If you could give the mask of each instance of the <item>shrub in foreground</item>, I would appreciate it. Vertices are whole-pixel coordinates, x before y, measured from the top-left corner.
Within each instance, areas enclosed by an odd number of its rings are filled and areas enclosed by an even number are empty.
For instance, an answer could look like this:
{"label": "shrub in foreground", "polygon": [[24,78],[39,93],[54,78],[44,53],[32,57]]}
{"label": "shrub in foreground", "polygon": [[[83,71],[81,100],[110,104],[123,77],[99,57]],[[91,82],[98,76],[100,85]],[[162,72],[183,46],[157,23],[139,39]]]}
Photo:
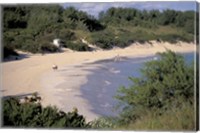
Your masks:
{"label": "shrub in foreground", "polygon": [[111,129],[116,128],[117,124],[117,118],[111,117],[101,117],[99,118],[94,120],[90,122],[89,123],[90,127],[93,129]]}
{"label": "shrub in foreground", "polygon": [[18,99],[14,98],[10,98],[6,99],[4,97],[2,101],[3,103],[3,126],[8,127],[26,127],[31,128],[35,127],[40,128],[40,127],[45,128],[85,128],[89,126],[85,123],[85,118],[81,115],[79,115],[77,110],[72,111],[67,113],[60,111],[55,107],[47,106],[49,107],[42,107],[40,103],[36,102],[38,97],[34,96],[30,98],[25,98],[25,102],[21,103]]}
{"label": "shrub in foreground", "polygon": [[182,107],[179,108],[175,108],[167,111],[161,115],[157,115],[155,114],[159,111],[155,110],[145,110],[139,120],[138,118],[134,123],[132,122],[128,124],[127,124],[126,128],[125,126],[117,129],[124,129],[128,130],[132,129],[137,130],[159,130],[172,131],[188,130],[195,130],[195,125],[194,116],[195,118],[194,106],[188,103],[183,103]]}

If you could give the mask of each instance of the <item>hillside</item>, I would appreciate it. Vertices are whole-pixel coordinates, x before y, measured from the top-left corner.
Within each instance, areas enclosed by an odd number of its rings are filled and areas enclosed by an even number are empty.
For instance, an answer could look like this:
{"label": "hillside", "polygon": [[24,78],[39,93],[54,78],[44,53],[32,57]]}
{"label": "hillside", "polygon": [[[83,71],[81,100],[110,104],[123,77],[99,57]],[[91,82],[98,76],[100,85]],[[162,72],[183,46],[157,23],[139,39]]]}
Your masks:
{"label": "hillside", "polygon": [[[128,46],[134,42],[146,43],[152,40],[165,41],[172,43],[176,43],[178,41],[193,42],[194,34],[194,11],[186,11],[184,12],[171,10],[167,10],[160,12],[159,10],[143,11],[131,8],[111,8],[104,12],[100,12],[98,19],[82,11],[79,11],[72,7],[64,8],[59,5],[19,5],[15,6],[3,6],[3,40],[4,58],[12,54],[17,54],[12,51],[16,49],[33,53],[58,52],[59,50],[56,46],[52,45],[53,39],[57,38],[61,39],[64,47],[77,51],[89,51],[93,48],[111,49],[116,46],[123,48]],[[82,39],[86,40],[88,43],[96,46],[90,46],[84,43]]]}

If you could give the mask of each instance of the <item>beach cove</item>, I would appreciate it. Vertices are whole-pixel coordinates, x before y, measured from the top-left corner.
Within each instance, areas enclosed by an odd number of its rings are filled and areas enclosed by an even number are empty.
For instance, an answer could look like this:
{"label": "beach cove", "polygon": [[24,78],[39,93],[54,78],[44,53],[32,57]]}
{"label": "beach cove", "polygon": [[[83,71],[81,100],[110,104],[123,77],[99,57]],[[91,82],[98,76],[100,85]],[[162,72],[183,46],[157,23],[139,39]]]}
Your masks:
{"label": "beach cove", "polygon": [[[178,45],[174,45],[167,43],[153,43],[153,46],[147,45],[132,45],[126,48],[122,49],[115,49],[106,51],[86,52],[66,52],[53,54],[39,55],[29,55],[28,57],[21,60],[14,61],[10,61],[2,63],[2,92],[3,96],[18,95],[25,95],[30,93],[37,92],[42,96],[42,105],[56,105],[60,109],[67,111],[71,111],[73,107],[78,107],[79,113],[85,116],[87,121],[89,121],[99,117],[103,115],[116,115],[117,113],[112,114],[111,111],[113,107],[112,102],[112,97],[105,95],[107,94],[111,94],[117,91],[112,89],[108,90],[108,88],[114,88],[118,89],[119,85],[126,85],[116,81],[124,82],[128,81],[128,76],[122,76],[132,72],[126,71],[122,72],[120,68],[114,67],[109,63],[114,61],[115,57],[119,55],[121,59],[114,63],[120,63],[122,68],[126,63],[130,61],[130,58],[141,58],[138,60],[131,60],[134,67],[130,68],[136,71],[142,66],[139,65],[137,66],[138,61],[144,62],[154,57],[155,53],[160,52],[164,52],[166,48],[176,52],[186,53],[191,52],[195,52],[196,49],[194,44],[181,43]],[[58,65],[58,71],[53,71],[51,67],[54,63]],[[99,77],[95,79],[91,77],[93,73],[98,73]],[[90,90],[94,87],[96,92],[95,94]],[[99,86],[104,87],[96,90],[95,88]],[[120,84],[113,84],[114,80],[115,81]],[[89,82],[91,82],[90,86],[86,85]],[[100,99],[104,99],[101,103]],[[149,59],[144,58],[149,56]]]}

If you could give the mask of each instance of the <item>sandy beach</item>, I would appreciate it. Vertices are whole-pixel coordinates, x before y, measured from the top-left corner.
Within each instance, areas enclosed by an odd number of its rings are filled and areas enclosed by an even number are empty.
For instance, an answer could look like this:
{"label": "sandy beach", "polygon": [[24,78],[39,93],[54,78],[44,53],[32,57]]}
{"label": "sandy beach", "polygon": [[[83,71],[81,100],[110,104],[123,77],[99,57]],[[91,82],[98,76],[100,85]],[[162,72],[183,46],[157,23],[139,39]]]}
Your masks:
{"label": "sandy beach", "polygon": [[[87,69],[94,70],[98,67],[103,67],[101,64],[91,65],[88,66],[83,64],[91,63],[98,60],[109,59],[113,58],[118,55],[121,57],[141,57],[153,55],[158,52],[162,52],[166,51],[166,48],[171,50],[175,52],[180,52],[184,53],[196,51],[196,45],[181,42],[177,45],[173,45],[168,43],[157,43],[153,40],[151,44],[134,44],[126,48],[122,49],[118,48],[111,50],[105,51],[101,50],[93,52],[75,52],[71,51],[59,53],[42,55],[40,54],[29,54],[24,58],[19,60],[13,61],[6,61],[1,64],[2,76],[2,84],[1,91],[3,96],[17,96],[29,94],[34,92],[38,92],[41,96],[43,105],[56,105],[60,109],[67,111],[71,111],[73,107],[77,105],[80,113],[87,117],[88,121],[92,120],[100,116],[92,111],[92,107],[88,101],[81,96],[80,86],[84,85],[87,81],[86,75],[90,75],[90,72],[84,70]],[[58,66],[58,70],[53,72],[52,68],[53,63]],[[68,104],[67,108],[63,103]],[[65,87],[65,90],[61,89],[59,89]],[[68,81],[67,83],[64,81]]]}

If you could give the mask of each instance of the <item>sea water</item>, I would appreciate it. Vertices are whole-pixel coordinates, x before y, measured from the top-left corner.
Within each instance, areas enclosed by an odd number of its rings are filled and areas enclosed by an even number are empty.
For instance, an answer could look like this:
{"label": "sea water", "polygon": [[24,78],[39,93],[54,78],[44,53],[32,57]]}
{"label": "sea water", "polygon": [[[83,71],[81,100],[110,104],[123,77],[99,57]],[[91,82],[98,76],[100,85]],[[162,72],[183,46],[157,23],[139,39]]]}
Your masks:
{"label": "sea water", "polygon": [[[97,69],[93,70],[91,70],[92,72],[93,73],[87,76],[88,81],[86,84],[82,85],[80,89],[82,94],[83,98],[85,98],[93,108],[91,111],[101,116],[115,116],[121,111],[115,109],[119,103],[119,101],[113,97],[117,95],[117,90],[122,86],[129,87],[127,86],[133,85],[133,82],[128,79],[128,77],[137,77],[141,76],[140,69],[144,66],[145,62],[157,59],[160,57],[156,56],[147,56],[149,57],[129,58],[122,58],[118,61],[110,60],[104,60],[95,62],[93,62],[97,64],[100,63],[102,67],[98,67]],[[182,54],[187,63],[191,64],[194,60],[194,53],[184,53],[186,54]]]}

